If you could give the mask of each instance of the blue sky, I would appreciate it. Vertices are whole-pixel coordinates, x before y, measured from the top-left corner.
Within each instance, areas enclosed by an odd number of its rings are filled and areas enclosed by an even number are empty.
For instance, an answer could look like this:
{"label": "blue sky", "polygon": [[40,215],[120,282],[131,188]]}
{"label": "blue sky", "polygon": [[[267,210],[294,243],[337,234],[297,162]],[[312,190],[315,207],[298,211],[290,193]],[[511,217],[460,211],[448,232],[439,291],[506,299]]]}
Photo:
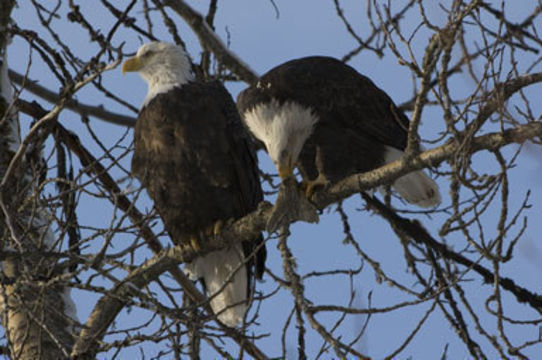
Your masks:
{"label": "blue sky", "polygon": [[[240,58],[260,74],[289,59],[316,54],[341,57],[357,46],[337,17],[333,1],[276,1],[279,11],[278,18],[270,1],[256,0],[231,0],[220,4],[215,23],[217,33]],[[516,280],[518,284],[542,294],[542,246],[539,240],[542,197],[539,180],[542,174],[541,153],[538,147],[527,144],[510,173],[512,187],[511,212],[519,207],[527,190],[532,190],[529,227],[518,245],[514,259],[503,266],[503,274]],[[342,243],[344,237],[339,216],[332,206],[324,212],[319,225],[296,224],[293,228],[290,244],[301,274],[338,268],[359,268],[360,259],[349,245]],[[387,274],[408,286],[416,288],[415,278],[408,273],[400,243],[387,224],[374,214],[362,210],[364,205],[359,196],[354,196],[343,204],[348,211],[354,235],[365,252],[378,261]],[[374,316],[358,349],[376,359],[381,358],[400,345],[432,304],[428,303]],[[371,79],[398,103],[409,100],[419,82],[414,83],[410,71],[387,50],[382,60],[367,50],[353,58],[349,64]],[[437,308],[417,336],[399,358],[438,359],[447,343],[449,359],[468,359],[468,352]],[[261,304],[259,326],[250,329],[258,334],[271,333],[256,343],[271,356],[280,356],[280,331],[294,303],[288,291],[283,290]],[[372,291],[372,307],[386,307],[411,299],[395,289],[376,281],[374,272],[366,262],[360,274],[354,277],[352,285],[356,293],[354,305],[366,308],[368,294]],[[16,37],[9,50],[10,67],[23,74],[29,65],[29,77],[52,90],[58,89],[58,84],[35,52],[29,62],[28,44]],[[347,305],[350,284],[348,276],[306,280],[307,298],[318,304]],[[139,107],[146,93],[146,84],[136,75],[122,76],[119,69],[103,74],[103,84],[134,106]],[[88,225],[107,228],[113,217],[113,209],[104,205],[104,200],[83,194],[78,211],[80,220]],[[88,34],[64,18],[56,21],[56,28],[74,52],[86,60],[96,52],[96,44],[88,44]],[[90,86],[76,94],[77,100],[94,105],[102,104],[109,110],[135,116],[133,112],[107,98]],[[463,287],[470,295],[469,299],[481,312],[491,289],[476,274],[468,273],[464,276],[472,281]],[[100,150],[77,115],[64,110],[59,122],[77,133],[88,148],[98,155]],[[89,123],[105,146],[113,146],[127,129],[92,118]],[[443,126],[440,110],[428,107],[423,114],[421,132],[424,139],[436,139]],[[364,2],[343,2],[342,8],[356,30],[363,35],[368,34]],[[80,2],[84,13],[88,14],[94,25],[107,31],[114,21],[102,7],[88,2]],[[20,28],[39,29],[34,10],[29,6],[21,5],[14,11],[14,19]],[[97,297],[84,291],[73,291],[80,320],[85,321]],[[174,18],[193,58],[198,60],[200,48],[192,31],[173,13]],[[460,74],[450,82],[454,96],[460,98],[474,89],[475,85],[467,74]],[[435,237],[446,216],[438,215],[431,217],[409,213],[408,217],[419,219]],[[269,259],[267,265],[272,272],[282,276],[281,259],[274,239],[268,242]],[[517,318],[525,320],[537,318],[537,314],[505,295],[504,300]],[[364,320],[363,316],[350,316],[339,329],[348,343]],[[534,326],[516,326],[509,334],[514,341],[538,338],[538,328]],[[141,40],[132,32],[121,29],[114,39],[116,46],[125,41],[125,49],[136,50]],[[531,1],[521,0],[505,8],[509,14],[520,19],[536,5]],[[122,313],[118,320],[119,327],[138,323],[150,313],[134,309],[129,313]],[[435,24],[442,25],[447,18],[436,2],[425,1],[428,16]],[[428,32],[421,30],[414,35],[413,46],[419,61],[428,40]],[[477,171],[494,171],[496,165],[486,153],[475,156]],[[489,234],[494,234],[499,209],[493,206],[483,219]],[[412,34],[419,22],[418,11],[411,11],[402,27],[404,34]],[[317,353],[323,341],[311,330],[307,336],[309,358]],[[292,325],[286,339],[290,358],[294,359],[297,333]],[[458,233],[444,239],[451,248],[460,249],[466,242]],[[443,196],[443,205],[449,205],[449,181],[441,176],[438,180]],[[485,313],[477,313],[487,328],[493,330],[497,322]],[[275,289],[276,284],[269,277],[258,287],[266,293]],[[260,152],[260,165],[268,172],[274,171],[266,155]],[[246,86],[242,83],[227,83],[233,97]],[[160,351],[154,343],[143,343],[148,357]],[[525,92],[531,99],[542,91],[541,85],[534,85]],[[157,26],[156,33],[161,40],[172,41],[166,30]],[[125,241],[133,241],[132,235],[124,234],[115,238],[118,248]],[[135,347],[126,351],[121,358],[139,357],[139,350]],[[144,197],[137,204],[142,209],[150,209],[153,205]],[[524,72],[532,59],[521,57],[519,66]],[[127,176],[118,167],[111,170],[118,179]],[[142,14],[137,7],[130,15],[142,22]],[[206,10],[207,3],[192,2],[193,6],[202,11]],[[487,340],[477,336],[476,340],[487,349]],[[318,317],[328,324],[337,317]],[[539,346],[526,353],[533,355],[542,351]],[[510,146],[503,152],[509,155],[518,147]],[[87,251],[102,245],[98,238]],[[532,108],[540,115],[542,106],[538,103]],[[120,162],[128,169],[130,156]],[[474,70],[482,71],[484,63],[477,63]],[[151,255],[143,250],[140,254],[142,260]],[[30,120],[22,118],[22,126],[27,128]],[[50,104],[38,99],[44,107],[51,108]],[[30,94],[24,93],[22,98],[33,99]],[[474,333],[474,326],[469,319],[469,328]],[[40,31],[40,36],[49,39],[48,35]],[[323,359],[333,358],[329,352]],[[205,351],[205,359],[212,354]],[[488,127],[492,132],[498,127]]]}

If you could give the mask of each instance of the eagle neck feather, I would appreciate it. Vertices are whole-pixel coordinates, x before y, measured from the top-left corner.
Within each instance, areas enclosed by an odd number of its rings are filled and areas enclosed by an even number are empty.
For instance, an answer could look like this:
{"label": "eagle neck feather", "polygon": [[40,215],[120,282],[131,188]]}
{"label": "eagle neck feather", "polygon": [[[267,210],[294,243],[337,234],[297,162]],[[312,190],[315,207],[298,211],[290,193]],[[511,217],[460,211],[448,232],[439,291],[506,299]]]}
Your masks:
{"label": "eagle neck feather", "polygon": [[172,90],[176,87],[180,88],[185,84],[177,82],[179,83],[173,83],[157,84],[153,86],[149,86],[149,88],[146,96],[141,107],[142,108],[146,106],[153,98],[160,94],[166,93]]}
{"label": "eagle neck feather", "polygon": [[176,87],[180,87],[195,80],[195,76],[191,69],[190,64],[186,58],[186,64],[179,63],[174,65],[164,64],[160,67],[156,66],[141,72],[141,75],[148,84],[148,91],[145,99],[142,105],[142,109],[146,105],[156,96],[163,93],[166,93]]}

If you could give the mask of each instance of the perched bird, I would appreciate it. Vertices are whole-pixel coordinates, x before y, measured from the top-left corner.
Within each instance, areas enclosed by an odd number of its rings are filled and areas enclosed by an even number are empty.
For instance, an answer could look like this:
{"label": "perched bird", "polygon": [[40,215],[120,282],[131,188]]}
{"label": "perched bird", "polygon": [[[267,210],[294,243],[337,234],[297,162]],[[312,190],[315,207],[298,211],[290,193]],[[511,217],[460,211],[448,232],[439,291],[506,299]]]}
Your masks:
{"label": "perched bird", "polygon": [[[122,72],[137,71],[148,84],[148,93],[139,112],[135,130],[132,172],[141,182],[152,199],[169,235],[174,243],[191,246],[197,250],[205,239],[218,233],[225,223],[242,217],[255,209],[263,197],[257,169],[257,162],[252,141],[241,120],[232,98],[220,82],[197,82],[188,56],[180,46],[162,42],[151,42],[140,47],[135,57],[126,60],[122,66]],[[237,243],[232,247],[207,254],[186,265],[185,269],[193,279],[202,278],[213,310],[225,325],[235,326],[243,320],[247,307],[252,277],[262,278],[266,253],[261,235],[251,242]]]}
{"label": "perched bird", "polygon": [[[406,147],[409,120],[384,91],[378,88],[372,81],[341,61],[330,57],[314,56],[289,61],[274,68],[262,76],[259,81],[240,93],[237,100],[237,104],[245,123],[255,137],[264,144],[282,179],[286,179],[292,175],[295,165],[300,170],[307,196],[310,196],[316,187],[332,185],[350,175],[365,172],[399,159]],[[398,179],[391,185],[408,202],[421,207],[432,207],[440,204],[440,194],[437,184],[422,171],[414,171]]]}

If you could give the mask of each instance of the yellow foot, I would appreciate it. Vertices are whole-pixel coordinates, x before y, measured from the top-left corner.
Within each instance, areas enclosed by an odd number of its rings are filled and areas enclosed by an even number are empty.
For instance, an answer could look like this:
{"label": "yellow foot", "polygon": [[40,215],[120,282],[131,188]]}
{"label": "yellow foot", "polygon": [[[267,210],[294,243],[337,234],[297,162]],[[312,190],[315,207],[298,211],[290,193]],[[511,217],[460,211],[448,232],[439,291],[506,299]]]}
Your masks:
{"label": "yellow foot", "polygon": [[205,236],[210,237],[219,235],[222,231],[222,230],[230,225],[234,222],[234,219],[220,219],[215,222],[204,229],[203,234]]}
{"label": "yellow foot", "polygon": [[302,181],[301,186],[302,191],[304,191],[305,196],[309,199],[312,197],[318,188],[325,188],[330,185],[326,178],[320,174],[315,180],[308,181],[304,180]]}
{"label": "yellow foot", "polygon": [[215,222],[213,226],[212,233],[213,236],[217,236],[222,230],[224,228],[224,224],[225,224],[224,220],[219,220]]}

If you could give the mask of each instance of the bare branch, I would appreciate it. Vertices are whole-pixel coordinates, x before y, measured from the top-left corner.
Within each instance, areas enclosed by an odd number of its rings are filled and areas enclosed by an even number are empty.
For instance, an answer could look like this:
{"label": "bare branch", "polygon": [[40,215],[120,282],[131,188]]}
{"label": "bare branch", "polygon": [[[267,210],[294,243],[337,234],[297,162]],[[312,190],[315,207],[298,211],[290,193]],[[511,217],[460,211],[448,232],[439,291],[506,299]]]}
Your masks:
{"label": "bare branch", "polygon": [[[91,116],[104,121],[123,126],[134,127],[136,118],[107,111],[103,106],[93,106],[81,103],[73,98],[65,102],[65,108],[69,109],[85,117]],[[39,97],[44,99],[53,104],[55,104],[59,102],[61,98],[58,93],[52,91],[38,84],[38,82],[31,80],[20,74],[10,69],[9,74],[10,78],[17,84]]]}
{"label": "bare branch", "polygon": [[162,0],[163,5],[171,8],[180,16],[181,16],[192,29],[198,37],[202,46],[212,51],[218,60],[227,67],[243,81],[249,84],[254,83],[258,80],[258,75],[246,64],[227,48],[225,44],[220,40],[216,34],[210,27],[205,20],[205,18],[182,0]]}

